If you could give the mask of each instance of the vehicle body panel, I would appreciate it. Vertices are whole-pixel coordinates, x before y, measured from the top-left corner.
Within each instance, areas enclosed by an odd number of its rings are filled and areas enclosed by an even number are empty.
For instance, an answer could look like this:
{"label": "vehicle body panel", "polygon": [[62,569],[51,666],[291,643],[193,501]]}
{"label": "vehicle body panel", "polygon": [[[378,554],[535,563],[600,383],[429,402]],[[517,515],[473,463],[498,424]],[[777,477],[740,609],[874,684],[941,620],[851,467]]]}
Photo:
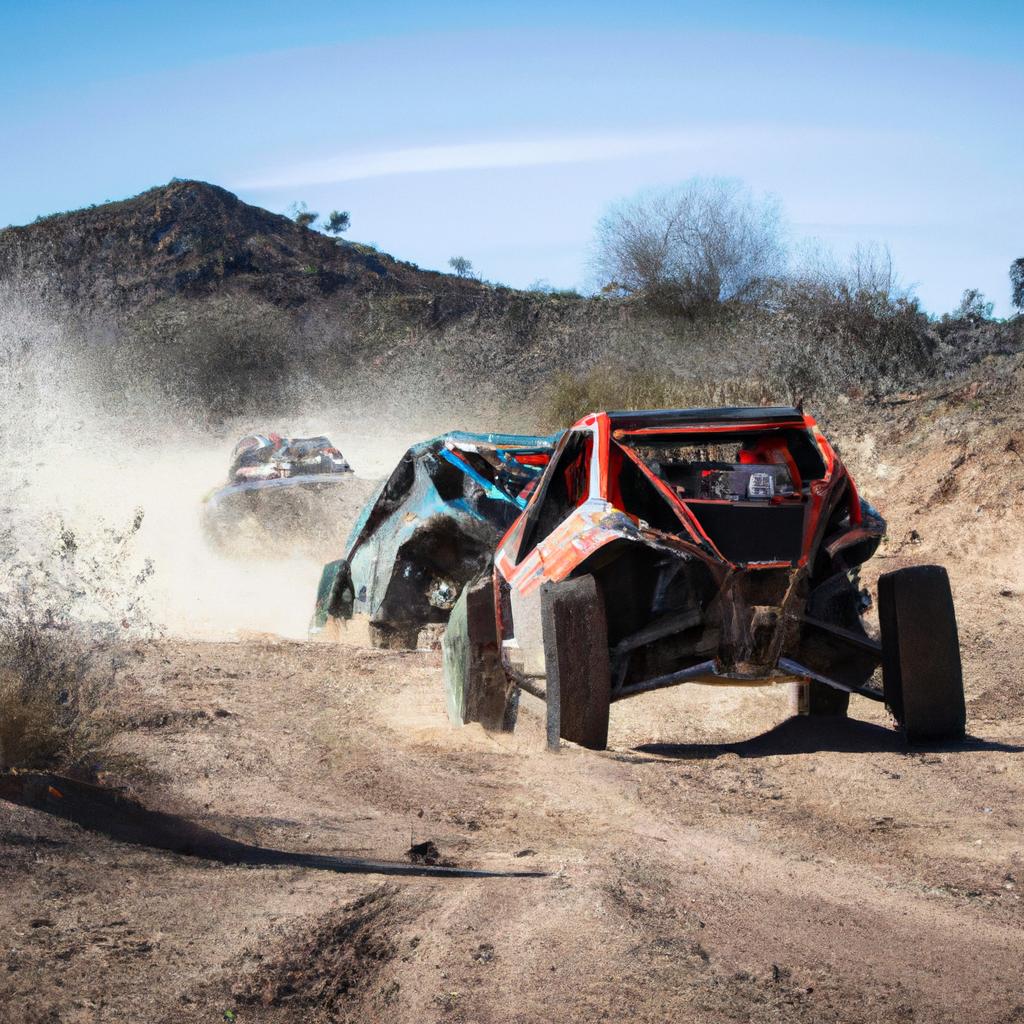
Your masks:
{"label": "vehicle body panel", "polygon": [[325,566],[310,631],[313,636],[322,633],[330,620],[345,620],[357,615],[368,616],[377,641],[390,646],[414,646],[417,631],[428,624],[445,622],[464,585],[487,567],[499,536],[527,504],[527,498],[547,462],[558,437],[452,432],[420,443],[410,448],[360,513],[350,533],[342,558]]}
{"label": "vehicle body panel", "polygon": [[873,553],[885,532],[884,520],[858,494],[851,477],[811,417],[794,408],[680,410],[590,414],[565,432],[527,508],[509,528],[494,557],[496,612],[506,670],[525,679],[544,675],[544,657],[537,627],[538,603],[533,597],[543,586],[589,572],[597,579],[607,611],[613,700],[678,680],[756,684],[794,679],[793,664],[863,687],[877,664],[868,642],[861,656],[824,634],[836,629],[867,639],[859,618],[864,599],[856,575],[858,566]]}

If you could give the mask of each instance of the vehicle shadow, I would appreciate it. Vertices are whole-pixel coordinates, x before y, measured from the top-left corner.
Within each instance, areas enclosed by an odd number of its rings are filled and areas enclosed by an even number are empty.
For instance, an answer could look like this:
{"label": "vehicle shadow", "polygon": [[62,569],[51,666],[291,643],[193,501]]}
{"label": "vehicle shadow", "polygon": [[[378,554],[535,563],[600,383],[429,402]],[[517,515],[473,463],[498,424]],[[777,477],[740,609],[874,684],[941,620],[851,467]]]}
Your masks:
{"label": "vehicle shadow", "polygon": [[632,750],[639,753],[683,760],[698,760],[713,759],[730,753],[747,758],[802,754],[827,751],[847,753],[864,752],[886,752],[910,755],[928,753],[972,751],[1024,752],[1024,745],[992,741],[970,736],[955,742],[941,742],[910,745],[896,730],[848,718],[816,718],[793,716],[758,736],[736,742],[714,743],[652,743],[639,745]]}
{"label": "vehicle shadow", "polygon": [[281,850],[236,840],[174,814],[152,810],[119,793],[77,780],[51,774],[30,772],[15,774],[0,774],[0,800],[31,808],[72,822],[84,828],[122,842],[223,863],[270,867],[279,866],[302,867],[344,873],[460,878],[515,877],[544,877],[544,871],[492,871],[429,863],[406,863]]}

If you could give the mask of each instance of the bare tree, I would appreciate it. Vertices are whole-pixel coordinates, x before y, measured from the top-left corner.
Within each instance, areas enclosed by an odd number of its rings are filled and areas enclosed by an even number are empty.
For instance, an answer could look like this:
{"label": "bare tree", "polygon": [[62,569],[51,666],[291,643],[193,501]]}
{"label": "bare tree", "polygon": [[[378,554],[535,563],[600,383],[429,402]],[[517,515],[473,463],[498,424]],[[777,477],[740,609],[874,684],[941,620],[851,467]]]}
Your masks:
{"label": "bare tree", "polygon": [[1011,265],[1009,274],[1011,283],[1011,303],[1020,310],[1024,311],[1024,257],[1015,260]]}
{"label": "bare tree", "polygon": [[292,218],[299,226],[304,227],[311,228],[318,219],[320,215],[316,212],[309,210],[306,203],[304,201],[293,203],[289,208],[289,213]]}
{"label": "bare tree", "polygon": [[756,301],[764,295],[770,282],[782,275],[785,263],[779,204],[769,196],[756,197],[737,180],[694,178],[675,188],[648,191],[613,205],[598,223],[592,268],[606,292],[645,296],[667,306],[684,309],[730,301]]}
{"label": "bare tree", "polygon": [[903,284],[897,272],[888,246],[872,242],[857,244],[844,262],[837,260],[833,253],[819,245],[811,245],[805,248],[797,268],[788,281],[791,298],[798,297],[821,304],[855,305],[868,312],[882,314],[892,309],[899,301],[910,299],[911,289]]}

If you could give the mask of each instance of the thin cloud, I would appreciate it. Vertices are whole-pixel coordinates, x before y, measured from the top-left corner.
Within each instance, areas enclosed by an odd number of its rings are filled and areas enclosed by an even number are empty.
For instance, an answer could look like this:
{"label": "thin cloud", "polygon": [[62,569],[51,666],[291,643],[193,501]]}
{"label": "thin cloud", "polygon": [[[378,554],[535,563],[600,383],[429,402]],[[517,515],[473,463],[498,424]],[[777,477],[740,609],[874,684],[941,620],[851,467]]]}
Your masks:
{"label": "thin cloud", "polygon": [[505,168],[591,162],[641,156],[699,150],[708,143],[705,137],[677,135],[625,136],[485,142],[405,148],[342,156],[294,165],[252,179],[237,183],[237,187],[254,190],[319,185],[396,175],[465,170]]}

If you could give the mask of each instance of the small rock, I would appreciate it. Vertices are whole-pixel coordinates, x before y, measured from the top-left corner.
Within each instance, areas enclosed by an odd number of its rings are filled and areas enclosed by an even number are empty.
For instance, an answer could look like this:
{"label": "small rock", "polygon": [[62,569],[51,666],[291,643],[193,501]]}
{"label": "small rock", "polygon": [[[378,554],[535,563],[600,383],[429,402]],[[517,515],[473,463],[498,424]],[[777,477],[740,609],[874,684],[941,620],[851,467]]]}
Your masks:
{"label": "small rock", "polygon": [[427,841],[412,845],[407,852],[407,856],[412,863],[416,863],[430,865],[437,865],[440,861],[440,853],[438,848],[432,840],[425,840]]}

